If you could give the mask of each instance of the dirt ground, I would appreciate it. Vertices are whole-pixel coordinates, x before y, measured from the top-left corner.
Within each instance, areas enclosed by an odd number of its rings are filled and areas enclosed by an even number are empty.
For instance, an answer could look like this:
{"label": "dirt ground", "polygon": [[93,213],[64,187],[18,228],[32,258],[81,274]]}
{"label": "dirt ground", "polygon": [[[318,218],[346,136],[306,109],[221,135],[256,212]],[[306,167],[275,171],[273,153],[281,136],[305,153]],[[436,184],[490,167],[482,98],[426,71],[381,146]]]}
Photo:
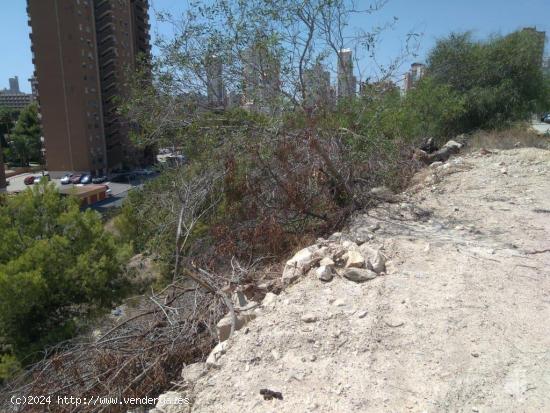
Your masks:
{"label": "dirt ground", "polygon": [[[370,233],[368,243],[382,248],[388,259],[386,274],[364,283],[356,283],[340,277],[324,284],[314,276],[305,276],[264,307],[261,315],[229,339],[227,353],[219,358],[219,368],[211,369],[195,383],[192,395],[194,412],[524,412],[550,412],[550,151],[532,148],[499,151],[483,155],[477,152],[453,158],[446,164],[428,168],[416,177],[417,184],[409,189],[398,203],[385,204],[355,217],[346,233]],[[269,389],[281,393],[283,399],[264,400],[259,389]]]}

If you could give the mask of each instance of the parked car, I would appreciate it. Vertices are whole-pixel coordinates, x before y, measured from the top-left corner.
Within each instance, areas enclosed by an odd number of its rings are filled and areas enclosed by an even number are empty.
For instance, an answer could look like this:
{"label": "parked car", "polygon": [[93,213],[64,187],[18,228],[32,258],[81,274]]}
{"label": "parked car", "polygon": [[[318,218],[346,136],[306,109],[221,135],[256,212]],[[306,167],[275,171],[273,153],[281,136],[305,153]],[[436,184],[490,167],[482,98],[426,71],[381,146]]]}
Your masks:
{"label": "parked car", "polygon": [[62,177],[60,181],[60,182],[62,185],[66,185],[70,183],[71,183],[71,179],[73,176],[72,172],[71,174],[67,174]]}
{"label": "parked car", "polygon": [[43,178],[45,178],[49,180],[49,175],[30,175],[32,176],[27,176],[24,180],[24,184],[27,185],[31,185],[37,183]]}
{"label": "parked car", "polygon": [[24,178],[24,184],[27,185],[33,185],[35,183],[35,179],[38,183],[37,177],[32,175]]}
{"label": "parked car", "polygon": [[550,113],[547,113],[541,120],[543,121],[541,122],[550,123]]}
{"label": "parked car", "polygon": [[92,183],[92,176],[89,174],[86,174],[82,175],[80,180],[80,184],[86,185]]}
{"label": "parked car", "polygon": [[92,183],[96,184],[100,184],[105,182],[107,181],[107,177],[105,176],[100,176],[92,178]]}
{"label": "parked car", "polygon": [[76,175],[72,175],[69,181],[73,184],[79,184],[82,176],[81,174],[74,174]]}

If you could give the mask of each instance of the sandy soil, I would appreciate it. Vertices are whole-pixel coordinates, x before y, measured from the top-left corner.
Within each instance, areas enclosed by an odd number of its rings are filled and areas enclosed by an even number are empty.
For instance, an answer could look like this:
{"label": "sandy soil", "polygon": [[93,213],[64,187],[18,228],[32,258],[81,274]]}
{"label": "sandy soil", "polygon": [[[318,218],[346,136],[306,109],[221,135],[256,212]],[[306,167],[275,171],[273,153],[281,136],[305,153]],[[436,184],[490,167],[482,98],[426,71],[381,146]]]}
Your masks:
{"label": "sandy soil", "polygon": [[[382,248],[388,259],[387,274],[361,284],[337,277],[327,284],[310,275],[304,277],[263,308],[262,315],[229,339],[227,353],[219,358],[220,368],[211,369],[194,383],[192,412],[542,412],[550,410],[550,151],[528,148],[457,157],[436,168],[428,168],[416,177],[417,185],[410,188],[399,203],[385,204],[355,217],[347,234],[369,233],[371,244]],[[281,392],[283,399],[264,400],[260,393],[263,388]],[[303,321],[304,313],[313,315],[314,322]]]}

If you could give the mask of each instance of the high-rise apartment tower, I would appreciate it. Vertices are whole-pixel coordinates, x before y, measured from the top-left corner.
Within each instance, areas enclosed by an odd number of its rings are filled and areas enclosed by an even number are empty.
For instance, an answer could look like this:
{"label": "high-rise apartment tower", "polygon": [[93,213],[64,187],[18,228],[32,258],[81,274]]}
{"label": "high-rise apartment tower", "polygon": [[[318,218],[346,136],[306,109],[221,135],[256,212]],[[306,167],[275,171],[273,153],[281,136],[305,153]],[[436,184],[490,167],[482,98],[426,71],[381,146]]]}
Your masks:
{"label": "high-rise apartment tower", "polygon": [[126,72],[135,66],[140,55],[148,56],[150,52],[147,0],[27,0],[27,9],[32,30],[31,37],[39,106],[42,117],[42,126],[45,143],[47,168],[53,176],[69,171],[88,171],[97,174],[147,161],[142,151],[137,151],[128,139],[129,125],[117,112],[118,98],[126,96],[127,91],[125,81]]}
{"label": "high-rise apartment tower", "polygon": [[338,84],[338,98],[347,98],[355,96],[356,92],[356,85],[357,81],[355,76],[353,74],[353,68],[352,51],[349,49],[341,49],[338,54],[337,76]]}

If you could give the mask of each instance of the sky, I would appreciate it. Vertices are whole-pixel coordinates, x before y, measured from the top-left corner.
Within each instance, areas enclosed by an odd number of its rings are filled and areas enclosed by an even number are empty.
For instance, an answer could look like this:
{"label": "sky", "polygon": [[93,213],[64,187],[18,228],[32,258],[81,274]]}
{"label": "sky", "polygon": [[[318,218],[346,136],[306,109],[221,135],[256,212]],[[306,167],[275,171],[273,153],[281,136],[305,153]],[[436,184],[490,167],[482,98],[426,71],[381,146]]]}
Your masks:
{"label": "sky", "polygon": [[[397,17],[397,23],[389,30],[385,31],[376,51],[376,63],[367,59],[361,61],[359,65],[365,74],[376,76],[378,64],[385,65],[401,54],[408,34],[412,32],[421,34],[418,56],[408,56],[399,70],[403,73],[412,61],[423,61],[436,40],[453,32],[471,31],[476,38],[483,39],[494,34],[506,34],[524,27],[535,27],[550,34],[550,0],[389,0],[384,8],[364,21],[353,21],[353,25],[368,29],[374,26],[381,26]],[[26,0],[0,0],[0,89],[8,88],[8,77],[18,76],[21,90],[30,93],[30,86],[28,80],[32,75],[33,69],[29,37],[30,29],[27,23]],[[188,6],[187,0],[149,0],[152,5],[151,16],[151,33],[153,41],[157,35],[170,35],[172,29],[168,26],[159,24],[154,15],[155,10],[170,11],[174,16],[184,12]],[[550,42],[547,38],[546,54],[550,54]],[[368,0],[356,0],[360,4],[369,4]]]}

